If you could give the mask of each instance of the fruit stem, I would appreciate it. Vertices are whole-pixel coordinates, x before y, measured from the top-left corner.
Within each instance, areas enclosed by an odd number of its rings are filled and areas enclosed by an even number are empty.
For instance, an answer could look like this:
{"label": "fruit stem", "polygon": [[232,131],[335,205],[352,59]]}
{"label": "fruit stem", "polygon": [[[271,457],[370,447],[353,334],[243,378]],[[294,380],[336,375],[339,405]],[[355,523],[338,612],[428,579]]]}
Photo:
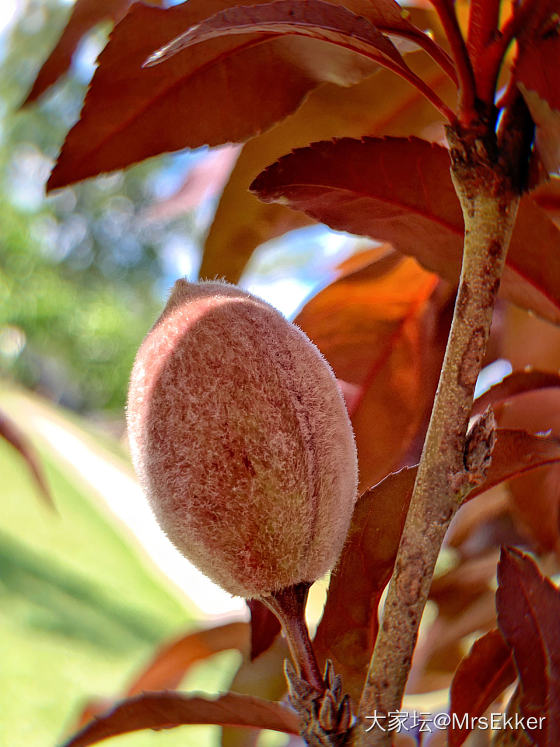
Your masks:
{"label": "fruit stem", "polygon": [[293,661],[301,677],[305,680],[320,693],[324,692],[325,687],[311,642],[308,629],[305,620],[305,608],[311,583],[305,582],[274,592],[269,596],[262,597],[261,601],[274,613],[282,625]]}

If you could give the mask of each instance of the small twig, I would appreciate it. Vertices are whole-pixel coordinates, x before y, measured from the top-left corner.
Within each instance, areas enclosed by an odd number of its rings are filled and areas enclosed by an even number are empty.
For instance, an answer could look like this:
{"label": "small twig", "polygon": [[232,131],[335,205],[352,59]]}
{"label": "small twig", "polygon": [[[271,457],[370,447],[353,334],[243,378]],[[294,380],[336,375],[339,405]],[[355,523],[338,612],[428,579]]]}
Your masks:
{"label": "small twig", "polygon": [[475,82],[473,70],[463,36],[459,27],[453,4],[445,0],[431,0],[432,4],[437,12],[450,45],[457,69],[460,90],[459,119],[463,125],[468,125],[478,117],[475,105]]}
{"label": "small twig", "polygon": [[453,61],[446,51],[425,32],[410,34],[407,38],[419,45],[448,76],[457,86],[458,83],[457,72]]}

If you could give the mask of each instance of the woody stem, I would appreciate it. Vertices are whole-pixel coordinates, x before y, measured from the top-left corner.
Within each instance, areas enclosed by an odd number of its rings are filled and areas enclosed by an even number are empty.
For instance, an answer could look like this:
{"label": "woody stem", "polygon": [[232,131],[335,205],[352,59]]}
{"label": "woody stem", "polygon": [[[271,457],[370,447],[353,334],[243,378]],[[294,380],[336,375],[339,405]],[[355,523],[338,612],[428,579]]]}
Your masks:
{"label": "woody stem", "polygon": [[453,182],[462,207],[465,229],[462,269],[450,335],[412,498],[389,587],[379,632],[363,691],[359,711],[362,721],[368,716],[378,716],[377,726],[367,732],[359,728],[357,745],[390,745],[392,734],[382,730],[389,714],[400,709],[422,615],[428,596],[436,562],[447,528],[461,502],[477,482],[476,466],[466,462],[466,437],[476,381],[481,368],[489,335],[493,311],[518,206],[519,192],[509,171],[498,159],[490,138],[460,134],[456,130],[448,129]]}

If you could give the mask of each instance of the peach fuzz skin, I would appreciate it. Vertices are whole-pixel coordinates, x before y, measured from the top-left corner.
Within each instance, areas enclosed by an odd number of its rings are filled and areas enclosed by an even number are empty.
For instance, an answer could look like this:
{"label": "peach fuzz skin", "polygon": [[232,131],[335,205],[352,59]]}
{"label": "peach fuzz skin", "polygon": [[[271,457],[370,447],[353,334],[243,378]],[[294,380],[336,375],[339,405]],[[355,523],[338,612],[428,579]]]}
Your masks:
{"label": "peach fuzz skin", "polygon": [[166,308],[141,345],[131,375],[127,416],[133,463],[160,524],[178,549],[210,578],[232,594],[248,598],[264,596],[297,583],[314,581],[333,567],[343,546],[357,492],[357,460],[353,434],[344,403],[331,369],[310,340],[269,305],[234,286],[218,282],[192,283],[177,281]]}

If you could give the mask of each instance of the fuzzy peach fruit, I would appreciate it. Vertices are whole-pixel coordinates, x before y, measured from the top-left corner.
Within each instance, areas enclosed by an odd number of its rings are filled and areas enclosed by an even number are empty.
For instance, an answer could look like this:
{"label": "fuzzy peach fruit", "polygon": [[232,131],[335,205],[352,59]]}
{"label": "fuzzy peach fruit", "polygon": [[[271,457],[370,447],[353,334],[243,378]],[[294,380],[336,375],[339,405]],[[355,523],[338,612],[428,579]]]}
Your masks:
{"label": "fuzzy peach fruit", "polygon": [[333,567],[340,552],[349,526],[357,491],[357,456],[351,426],[332,371],[310,339],[265,302],[231,285],[218,282],[193,283],[177,281],[165,310],[140,347],[132,372],[128,403],[128,427],[134,465],[161,526],[181,552],[215,582],[234,595],[250,598],[263,596],[301,582],[312,582]]}

